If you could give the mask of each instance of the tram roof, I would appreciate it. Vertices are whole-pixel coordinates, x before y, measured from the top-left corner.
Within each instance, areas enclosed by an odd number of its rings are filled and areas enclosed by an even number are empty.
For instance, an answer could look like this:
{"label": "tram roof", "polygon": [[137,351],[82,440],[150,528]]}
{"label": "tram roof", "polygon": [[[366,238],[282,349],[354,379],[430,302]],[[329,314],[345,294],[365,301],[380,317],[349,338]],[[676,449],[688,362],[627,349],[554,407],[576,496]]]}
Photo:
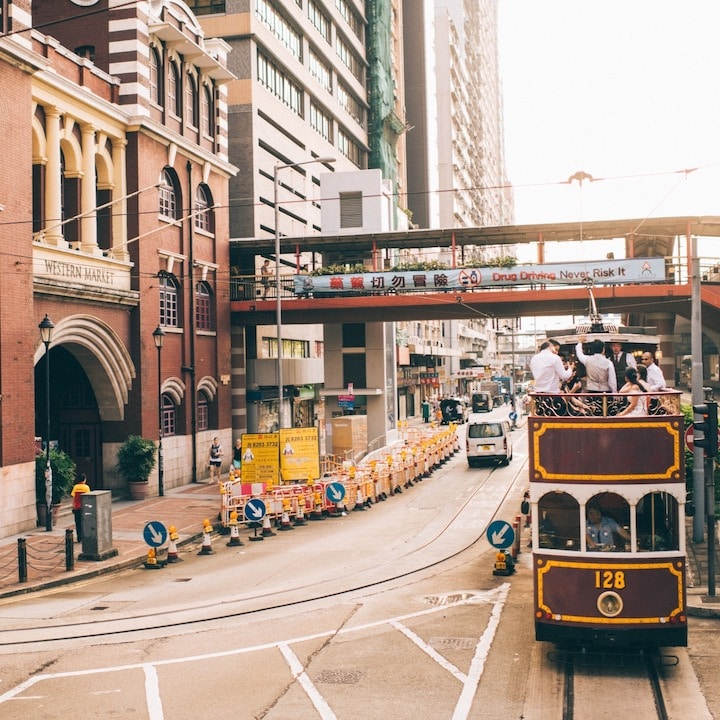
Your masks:
{"label": "tram roof", "polygon": [[[597,221],[463,228],[423,229],[376,233],[317,234],[302,236],[280,238],[281,252],[294,252],[298,245],[303,252],[326,252],[348,246],[356,250],[359,246],[383,248],[422,248],[474,245],[472,246],[525,244],[538,241],[553,242],[611,239],[652,236],[674,237],[687,235],[708,236],[720,236],[720,216],[683,216],[679,217],[625,219]],[[243,250],[246,246],[258,254],[274,250],[275,237],[269,237],[231,239],[231,249]]]}

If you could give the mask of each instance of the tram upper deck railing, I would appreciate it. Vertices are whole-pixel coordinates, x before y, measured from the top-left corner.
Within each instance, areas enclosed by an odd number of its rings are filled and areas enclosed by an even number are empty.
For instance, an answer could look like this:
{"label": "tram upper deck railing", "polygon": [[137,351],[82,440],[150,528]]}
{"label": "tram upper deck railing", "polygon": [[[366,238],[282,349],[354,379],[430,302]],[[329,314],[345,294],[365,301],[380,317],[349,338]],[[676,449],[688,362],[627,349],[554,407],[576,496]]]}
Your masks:
{"label": "tram upper deck railing", "polygon": [[594,393],[570,393],[548,394],[544,393],[530,394],[531,399],[530,414],[543,417],[628,417],[621,414],[628,406],[632,397],[643,401],[645,412],[641,415],[633,415],[629,417],[681,415],[681,390],[666,390],[661,392],[655,392],[624,394]]}

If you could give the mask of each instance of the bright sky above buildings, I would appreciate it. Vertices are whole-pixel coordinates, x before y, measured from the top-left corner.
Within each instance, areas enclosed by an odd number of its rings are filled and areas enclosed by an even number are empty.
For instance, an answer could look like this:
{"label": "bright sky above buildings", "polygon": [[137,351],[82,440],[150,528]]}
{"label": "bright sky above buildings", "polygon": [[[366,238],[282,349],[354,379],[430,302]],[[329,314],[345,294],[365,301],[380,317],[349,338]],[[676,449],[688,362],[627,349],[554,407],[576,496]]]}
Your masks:
{"label": "bright sky above buildings", "polygon": [[[508,177],[514,187],[517,224],[691,215],[720,215],[720,2],[710,0],[499,0],[500,68],[504,97],[505,146]],[[594,181],[566,183],[571,176],[581,171],[592,176]]]}

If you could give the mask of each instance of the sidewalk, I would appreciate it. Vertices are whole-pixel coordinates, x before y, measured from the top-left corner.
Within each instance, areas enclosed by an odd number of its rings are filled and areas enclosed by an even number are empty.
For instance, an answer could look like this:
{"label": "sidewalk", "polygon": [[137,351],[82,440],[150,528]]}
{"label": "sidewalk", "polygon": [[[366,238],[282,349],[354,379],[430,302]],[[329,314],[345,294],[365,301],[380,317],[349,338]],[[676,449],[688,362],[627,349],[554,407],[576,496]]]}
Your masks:
{"label": "sidewalk", "polygon": [[[74,538],[74,519],[72,513],[61,515],[52,531],[36,528],[20,535],[0,539],[0,552],[3,566],[0,581],[0,599],[41,589],[69,583],[142,563],[150,548],[142,535],[147,522],[156,521],[167,527],[174,525],[179,533],[178,547],[198,540],[202,536],[203,520],[208,519],[219,530],[218,514],[222,505],[217,483],[208,484],[198,483],[166,491],[165,497],[151,497],[141,501],[119,500],[112,503],[112,547],[118,554],[102,561],[78,560],[83,545],[75,543],[75,565],[72,571],[65,570],[64,543],[66,529],[72,529]],[[16,547],[20,538],[25,538],[28,551],[28,582],[18,583]],[[48,565],[44,570],[36,566]],[[33,558],[41,558],[34,563]]]}

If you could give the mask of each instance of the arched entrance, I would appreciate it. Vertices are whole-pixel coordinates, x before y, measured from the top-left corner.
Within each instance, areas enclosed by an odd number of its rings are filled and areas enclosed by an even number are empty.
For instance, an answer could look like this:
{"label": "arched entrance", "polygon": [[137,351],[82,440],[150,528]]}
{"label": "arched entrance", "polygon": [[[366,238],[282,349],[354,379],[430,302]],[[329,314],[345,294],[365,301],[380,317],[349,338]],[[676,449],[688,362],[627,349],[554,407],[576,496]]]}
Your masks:
{"label": "arched entrance", "polygon": [[[50,440],[72,457],[76,464],[78,473],[85,472],[93,489],[102,489],[102,426],[96,398],[86,373],[74,356],[63,347],[53,347],[50,351]],[[35,436],[44,437],[46,433],[47,400],[45,396],[45,369],[46,357],[44,356],[35,368]]]}
{"label": "arched entrance", "polygon": [[[97,318],[86,315],[73,315],[56,322],[50,347],[50,441],[69,454],[76,463],[78,472],[86,473],[93,489],[103,489],[103,422],[122,422],[125,418],[125,409],[136,370],[124,343],[111,327]],[[43,345],[39,344],[35,356],[35,436],[44,438],[46,434],[47,401],[45,389],[46,356]]]}

